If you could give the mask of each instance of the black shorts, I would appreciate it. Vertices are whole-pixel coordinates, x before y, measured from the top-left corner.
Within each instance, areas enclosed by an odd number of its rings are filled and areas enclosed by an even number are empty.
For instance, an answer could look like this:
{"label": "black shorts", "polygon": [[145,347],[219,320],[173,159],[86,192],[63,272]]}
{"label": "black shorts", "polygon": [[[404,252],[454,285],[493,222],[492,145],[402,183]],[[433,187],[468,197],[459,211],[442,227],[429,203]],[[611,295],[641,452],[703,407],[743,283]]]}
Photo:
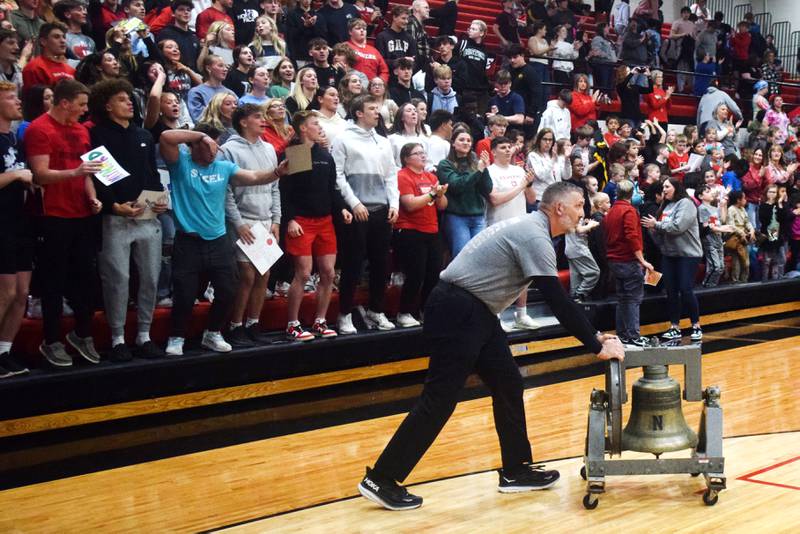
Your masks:
{"label": "black shorts", "polygon": [[35,242],[33,238],[28,236],[15,235],[12,231],[11,235],[7,234],[0,235],[0,275],[15,274],[19,272],[31,271],[35,246]]}

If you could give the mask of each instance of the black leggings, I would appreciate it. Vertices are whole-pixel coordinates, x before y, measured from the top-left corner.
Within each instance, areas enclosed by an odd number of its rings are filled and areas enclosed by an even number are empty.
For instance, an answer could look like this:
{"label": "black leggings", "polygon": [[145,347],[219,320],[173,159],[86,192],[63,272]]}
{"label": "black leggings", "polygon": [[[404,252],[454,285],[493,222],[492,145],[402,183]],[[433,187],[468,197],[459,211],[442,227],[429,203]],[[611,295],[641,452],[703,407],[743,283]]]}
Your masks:
{"label": "black leggings", "polygon": [[173,302],[170,337],[185,337],[198,289],[201,274],[207,274],[214,289],[214,299],[208,316],[207,331],[220,331],[228,319],[239,275],[235,267],[234,254],[227,234],[212,241],[178,231],[173,246]]}
{"label": "black leggings", "polygon": [[424,233],[416,230],[402,229],[397,229],[394,234],[394,248],[403,273],[405,277],[401,293],[399,313],[417,313],[425,304],[426,300],[439,278],[439,273],[442,268],[442,250],[438,233]]}
{"label": "black leggings", "polygon": [[382,312],[388,265],[388,256],[391,239],[391,226],[388,221],[388,207],[383,207],[375,211],[370,211],[368,220],[363,222],[353,220],[351,224],[339,226],[337,238],[341,271],[339,291],[340,295],[340,313],[343,315],[351,313],[354,301],[355,290],[362,274],[364,258],[369,260],[369,309],[376,312]]}

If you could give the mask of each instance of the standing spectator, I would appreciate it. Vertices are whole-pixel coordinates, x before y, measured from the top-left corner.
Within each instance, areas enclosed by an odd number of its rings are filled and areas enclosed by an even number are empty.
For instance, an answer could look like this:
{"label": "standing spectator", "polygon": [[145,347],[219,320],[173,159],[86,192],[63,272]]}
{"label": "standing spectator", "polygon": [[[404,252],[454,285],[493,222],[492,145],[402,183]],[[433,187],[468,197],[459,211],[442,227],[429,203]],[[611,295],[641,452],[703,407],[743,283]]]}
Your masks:
{"label": "standing spectator", "polygon": [[391,99],[399,106],[410,102],[415,98],[425,99],[425,94],[414,87],[412,83],[412,78],[414,62],[412,59],[401,57],[395,61],[394,71],[393,69],[394,76],[389,88]]}
{"label": "standing spectator", "polygon": [[762,120],[768,110],[770,109],[771,105],[766,96],[769,90],[767,81],[759,80],[753,84],[753,97],[752,101],[753,111],[753,120]]}
{"label": "standing spectator", "polygon": [[414,43],[416,43],[417,52],[416,59],[416,68],[419,69],[424,67],[430,60],[430,46],[427,33],[424,26],[430,15],[430,8],[427,0],[414,0],[412,4],[412,15],[409,22],[408,30]]}
{"label": "standing spectator", "polygon": [[331,50],[326,41],[322,38],[315,38],[308,42],[309,55],[312,61],[312,65],[317,75],[318,83],[323,87],[337,87],[342,78],[345,74],[345,69],[334,66],[330,64],[329,59]]}
{"label": "standing spectator", "polygon": [[325,37],[328,43],[335,44],[345,42],[349,39],[349,30],[348,26],[351,20],[360,19],[360,13],[352,4],[343,2],[343,0],[327,0],[327,3],[318,11],[318,15],[323,17],[327,31]]}
{"label": "standing spectator", "polygon": [[287,54],[286,43],[279,33],[277,25],[274,19],[266,15],[262,15],[256,19],[255,32],[253,39],[249,46],[253,52],[256,63],[260,65],[277,67],[274,61],[282,62],[281,58]]}
{"label": "standing spectator", "polygon": [[694,77],[694,82],[693,95],[701,97],[705,94],[711,83],[715,80],[718,73],[717,64],[715,58],[706,53],[699,57],[694,70],[696,74]]}
{"label": "standing spectator", "polygon": [[589,248],[589,233],[599,226],[599,221],[583,219],[573,232],[566,233],[565,242],[565,255],[568,259],[570,278],[570,296],[577,301],[584,301],[595,288],[599,279],[600,271]]}
{"label": "standing spectator", "polygon": [[321,87],[317,92],[315,97],[318,107],[317,113],[319,126],[321,126],[327,138],[331,144],[344,131],[347,126],[347,122],[337,113],[339,102],[338,92],[336,88],[332,87]]}
{"label": "standing spectator", "polygon": [[451,148],[450,142],[453,132],[453,115],[445,110],[437,110],[432,113],[429,121],[432,132],[428,140],[427,156],[433,169],[435,171],[441,161],[447,158]]}
{"label": "standing spectator", "polygon": [[447,206],[446,192],[449,186],[439,184],[436,175],[425,171],[427,165],[425,148],[419,143],[407,143],[403,147],[399,156],[403,167],[398,173],[398,183],[400,208],[394,232],[394,247],[405,278],[401,293],[397,324],[402,327],[411,327],[421,325],[416,317],[424,306],[429,294],[437,282],[442,265],[442,255],[439,236],[437,211],[443,211]]}
{"label": "standing spectator", "polygon": [[[194,131],[180,130],[167,130],[160,136],[160,153],[169,168],[172,191],[172,203],[177,229],[173,252],[173,277],[174,293],[170,332],[165,354],[171,356],[182,356],[184,340],[201,275],[207,275],[213,285],[215,297],[208,315],[208,322],[201,341],[202,347],[218,352],[230,352],[232,348],[219,333],[225,325],[234,296],[236,275],[225,225],[225,201],[228,184],[232,180],[237,184],[261,185],[275,181],[285,173],[286,164],[267,170],[252,171],[239,168],[235,163],[216,158],[218,146],[215,140],[220,132],[209,125],[198,125]],[[190,148],[181,147],[185,142]]]}
{"label": "standing spectator", "polygon": [[530,62],[539,74],[540,79],[544,82],[551,82],[549,64],[549,59],[547,59],[555,48],[548,43],[545,37],[547,30],[546,24],[537,21],[533,25],[531,32],[532,34],[527,43],[527,47],[530,57]]}
{"label": "standing spectator", "polygon": [[718,57],[717,50],[717,29],[715,21],[710,21],[706,27],[702,28],[699,22],[696,26],[698,30],[696,38],[695,54],[696,58],[701,58],[706,54],[714,58]]}
{"label": "standing spectator", "polygon": [[48,23],[41,26],[38,39],[41,54],[30,61],[23,70],[23,84],[26,89],[38,85],[44,85],[53,88],[57,82],[63,79],[74,79],[75,69],[67,63],[65,57],[67,46],[65,35],[67,30],[62,23]]}
{"label": "standing spectator", "polygon": [[326,37],[326,29],[325,20],[314,7],[311,0],[300,0],[287,15],[287,43],[290,57],[296,62],[307,63],[309,59],[310,44],[312,40]]}
{"label": "standing spectator", "polygon": [[668,124],[669,120],[668,114],[670,105],[670,99],[674,91],[674,87],[670,86],[665,91],[663,87],[664,77],[663,72],[657,70],[651,72],[651,76],[653,85],[653,91],[645,95],[644,99],[648,109],[647,119],[651,121],[658,121],[664,124]]}
{"label": "standing spectator", "polygon": [[87,22],[87,6],[78,0],[62,0],[55,5],[54,12],[57,18],[67,26],[66,39],[67,46],[66,55],[68,61],[73,67],[77,65],[80,60],[96,51],[96,46],[94,40],[82,32],[82,28]]}
{"label": "standing spectator", "polygon": [[375,43],[375,47],[387,63],[391,65],[395,65],[395,61],[401,58],[408,58],[413,61],[417,55],[416,45],[407,29],[410,15],[408,6],[396,5],[392,8],[392,21],[390,27],[379,33],[376,38]]}
{"label": "standing spectator", "polygon": [[542,115],[539,125],[539,131],[546,129],[552,130],[556,139],[569,139],[572,128],[571,123],[570,113],[568,108],[572,102],[572,92],[568,89],[560,89],[557,99],[549,101],[546,109]]}
{"label": "standing spectator", "polygon": [[783,148],[778,144],[773,144],[769,149],[769,160],[766,173],[766,178],[768,185],[777,184],[788,187],[792,187],[794,174],[800,165],[800,163],[796,162],[786,165],[785,161]]}
{"label": "standing spectator", "polygon": [[[680,11],[680,19],[672,23],[669,37],[670,41],[670,47],[668,53],[670,58],[677,60],[677,69],[680,71],[690,71],[694,62],[694,54],[696,29],[695,24],[690,18],[691,13],[688,7],[683,7]],[[691,77],[685,74],[677,74],[677,84],[678,92],[684,92]]]}
{"label": "standing spectator", "polygon": [[774,184],[767,187],[759,207],[759,217],[760,227],[766,238],[760,247],[760,251],[763,256],[762,269],[762,281],[773,279],[779,279],[783,277],[786,260],[785,225],[787,217],[787,207],[788,199],[785,192],[779,194],[779,187]]}
{"label": "standing spectator", "polygon": [[361,77],[355,71],[351,71],[341,80],[338,89],[340,101],[338,114],[344,118],[348,118],[350,105],[354,98],[365,93],[368,86],[362,84]]}
{"label": "standing spectator", "polygon": [[[537,199],[537,195],[532,186],[534,177],[531,172],[527,172],[521,167],[511,164],[512,152],[512,141],[506,137],[498,137],[492,140],[492,150],[495,162],[487,168],[487,172],[492,182],[492,189],[488,196],[489,203],[486,214],[486,223],[488,227],[526,214],[526,204],[534,204]],[[527,287],[520,293],[515,303],[514,318],[513,326],[507,325],[504,321],[500,320],[503,330],[510,331],[515,328],[534,330],[541,326],[529,316],[527,310]]]}
{"label": "standing spectator", "polygon": [[613,6],[610,18],[611,25],[618,36],[622,36],[626,29],[630,20],[630,9],[629,0],[617,0],[617,3]]}
{"label": "standing spectator", "polygon": [[196,65],[200,47],[200,42],[195,32],[189,28],[189,24],[193,7],[192,0],[174,0],[172,4],[172,9],[174,17],[174,22],[157,33],[157,42],[171,40],[175,42],[180,50],[180,61],[183,65],[192,66]]}
{"label": "standing spectator", "polygon": [[518,19],[515,12],[515,5],[514,0],[501,0],[502,10],[496,17],[492,28],[495,35],[500,40],[501,51],[508,49],[511,45],[520,43],[519,27],[523,25]]}
{"label": "standing spectator", "polygon": [[667,293],[668,311],[671,327],[661,337],[667,340],[681,339],[681,333],[679,325],[682,304],[687,306],[692,328],[690,337],[692,341],[700,341],[702,337],[698,302],[693,290],[694,279],[702,254],[702,248],[699,236],[697,209],[694,203],[687,195],[682,183],[673,177],[663,182],[663,201],[656,217],[647,216],[642,219],[642,225],[649,230],[657,241],[662,253],[662,270]]}
{"label": "standing spectator", "polygon": [[18,42],[18,35],[14,30],[4,29],[0,29],[0,82],[9,82],[14,84],[17,88],[18,93],[21,93],[23,82],[22,71],[19,64],[22,60],[27,61],[29,58],[22,58]]}
{"label": "standing spectator", "polygon": [[629,65],[641,66],[648,64],[647,55],[647,35],[641,29],[637,20],[633,18],[629,23],[623,35],[622,34],[620,60]]}
{"label": "standing spectator", "polygon": [[742,120],[743,116],[739,107],[733,99],[725,92],[720,90],[712,83],[712,86],[707,89],[706,93],[702,96],[698,105],[696,123],[699,129],[698,133],[702,136],[705,135],[705,127],[707,122],[712,119],[712,115],[717,108],[719,104],[724,103],[733,114],[735,120]]}
{"label": "standing spectator", "polygon": [[649,66],[644,68],[638,67],[632,69],[624,65],[617,68],[616,79],[616,87],[621,103],[620,118],[632,121],[632,130],[637,130],[644,117],[641,112],[640,101],[642,95],[652,93],[653,89],[653,82],[650,76]]}
{"label": "standing spectator", "polygon": [[180,50],[178,45],[174,40],[169,39],[161,41],[158,45],[164,60],[164,68],[167,78],[167,88],[179,96],[182,109],[181,120],[182,124],[191,121],[187,107],[188,93],[192,86],[202,83],[202,77],[180,61]]}
{"label": "standing spectator", "polygon": [[577,130],[588,123],[590,121],[597,121],[597,103],[600,98],[600,91],[591,91],[587,74],[576,74],[572,94],[572,100],[569,106],[570,116],[570,125],[573,130]]}
{"label": "standing spectator", "polygon": [[616,199],[604,219],[605,247],[609,270],[615,281],[616,294],[618,301],[616,309],[616,331],[622,343],[643,347],[648,345],[648,339],[640,336],[640,321],[639,312],[644,290],[644,278],[642,270],[653,271],[653,266],[643,256],[643,241],[640,218],[636,209],[630,204],[634,190],[634,183],[628,180],[622,180],[616,190]]}
{"label": "standing spectator", "polygon": [[235,41],[237,45],[246,45],[251,42],[255,33],[255,24],[261,10],[261,0],[233,0],[231,8],[227,10],[228,14],[233,20],[235,31]]}
{"label": "standing spectator", "polygon": [[768,184],[766,175],[768,167],[764,160],[764,149],[757,147],[750,152],[748,172],[742,178],[742,189],[745,194],[747,203],[746,208],[747,214],[752,226],[758,229],[758,208],[765,189]]}
{"label": "standing spectator", "polygon": [[706,129],[715,129],[717,133],[717,142],[721,144],[725,155],[736,154],[738,157],[739,151],[736,141],[736,133],[740,124],[741,120],[735,124],[732,122],[730,108],[724,103],[720,103],[712,114],[712,119],[706,123]]}
{"label": "standing spectator", "polygon": [[379,123],[380,115],[377,102],[371,96],[363,96],[355,99],[351,105],[351,113],[354,123],[333,142],[332,152],[336,165],[337,185],[345,201],[353,213],[355,221],[341,229],[342,257],[342,271],[340,283],[340,312],[338,327],[340,335],[357,333],[352,321],[352,314],[354,293],[362,271],[364,256],[369,258],[369,308],[363,318],[369,327],[384,330],[394,329],[395,325],[388,321],[383,312],[383,304],[392,224],[397,221],[399,201],[396,167],[391,144],[388,140],[377,135],[374,130]]}
{"label": "standing spectator", "polygon": [[[735,231],[733,227],[722,224],[720,211],[726,209],[728,197],[724,194],[717,198],[716,188],[707,184],[701,184],[695,192],[695,196],[701,203],[698,208],[698,216],[699,228],[705,261],[705,274],[703,279],[702,286],[708,288],[717,286],[725,268],[724,261],[724,245],[722,233]],[[713,204],[718,200],[719,208]]]}
{"label": "standing spectator", "polygon": [[96,254],[92,214],[97,211],[97,204],[92,204],[86,188],[87,175],[99,171],[101,164],[96,162],[83,162],[80,157],[91,149],[89,133],[78,121],[87,111],[89,89],[75,80],[63,80],[54,87],[54,101],[51,110],[33,121],[25,133],[25,150],[35,182],[43,188],[42,242],[37,264],[41,270],[43,325],[44,338],[39,351],[53,366],[66,367],[73,363],[60,340],[63,297],[67,295],[76,321],[75,330],[66,335],[66,340],[84,359],[96,365],[100,360],[91,336],[91,323],[94,310],[92,302],[93,273]]}
{"label": "standing spectator", "polygon": [[289,96],[285,101],[288,116],[292,116],[296,111],[305,111],[313,103],[316,92],[319,87],[315,70],[311,67],[305,67],[300,69],[297,76],[297,80]]}
{"label": "standing spectator", "polygon": [[442,66],[446,66],[450,68],[452,72],[452,88],[460,94],[465,84],[466,66],[459,56],[454,55],[455,42],[449,37],[445,36],[440,36],[435,39],[432,51],[432,59],[423,69],[426,74],[425,85],[426,92],[432,90],[434,86],[435,80],[434,74],[437,68]]}
{"label": "standing spectator", "polygon": [[479,158],[472,150],[472,137],[469,131],[460,130],[453,134],[452,147],[446,159],[439,162],[437,168],[437,174],[440,183],[448,186],[448,202],[444,220],[451,257],[455,258],[470,239],[482,231],[485,227],[486,198],[492,188],[491,180],[484,171],[489,164],[489,157],[486,153]]}
{"label": "standing spectator", "polygon": [[265,113],[265,117],[267,124],[263,134],[262,139],[273,146],[278,158],[281,159],[289,143],[294,136],[294,131],[291,125],[287,124],[286,108],[284,102],[279,98],[272,98],[264,105]]}
{"label": "standing spectator", "polygon": [[223,85],[228,73],[228,67],[220,56],[212,55],[208,55],[205,60],[202,66],[202,74],[205,82],[196,86],[189,90],[187,103],[190,116],[194,122],[198,122],[200,117],[207,108],[214,96],[220,93],[229,94],[238,101],[238,99],[233,91]]}
{"label": "standing spectator", "polygon": [[763,63],[761,66],[762,79],[769,83],[769,95],[778,95],[780,92],[779,82],[781,81],[783,73],[783,68],[777,61],[776,55],[773,51],[769,50],[764,53]]}
{"label": "standing spectator", "polygon": [[234,26],[228,22],[222,21],[216,21],[209,26],[206,38],[202,43],[197,60],[197,67],[201,72],[207,56],[212,54],[223,58],[226,66],[231,67],[234,63],[234,50],[236,47],[235,43]]}
{"label": "standing spectator", "polygon": [[[253,81],[250,73],[255,76],[256,72],[254,68],[254,57],[252,52],[249,47],[242,45],[238,45],[233,52],[234,61],[223,83],[223,85],[235,93],[240,100],[247,93],[253,94]],[[270,84],[271,78],[269,70],[261,66],[262,72],[259,76],[266,83],[262,88],[264,97]],[[240,102],[243,104],[248,102]]]}
{"label": "standing spectator", "polygon": [[277,64],[272,71],[272,77],[273,84],[268,92],[269,96],[283,100],[287,98],[291,92],[294,86],[295,70],[291,60],[284,57]]}
{"label": "standing spectator", "polygon": [[[300,141],[311,150],[312,170],[294,174],[283,183],[284,211],[287,227],[285,248],[287,253],[292,255],[294,262],[294,276],[288,292],[288,313],[287,336],[299,340],[310,340],[315,335],[325,338],[335,337],[337,333],[327,325],[326,316],[334,282],[337,244],[332,215],[340,213],[346,226],[352,223],[352,215],[346,208],[345,202],[336,186],[336,170],[333,157],[319,144],[323,133],[316,116],[308,112],[300,112],[294,115],[294,126]],[[315,260],[320,279],[316,291],[317,299],[314,322],[311,329],[311,338],[299,322],[299,310],[303,295],[304,284],[310,279],[313,259]],[[328,87],[328,91],[336,89]]]}
{"label": "standing spectator", "polygon": [[749,23],[742,21],[737,24],[737,31],[731,38],[731,45],[733,49],[733,67],[735,75],[745,70],[747,61],[749,57],[749,51],[751,43],[751,35],[749,31]]}
{"label": "standing spectator", "polygon": [[597,25],[597,33],[591,42],[590,63],[594,76],[594,86],[602,92],[609,95],[613,90],[612,79],[614,71],[614,67],[617,61],[617,54],[614,44],[610,38],[610,27],[605,23],[601,23]]}
{"label": "standing spectator", "polygon": [[[553,57],[568,60],[574,60],[578,58],[579,54],[578,49],[582,45],[582,41],[568,42],[569,31],[566,26],[562,25],[556,28],[555,32],[555,36],[551,44]],[[553,64],[554,81],[568,87],[571,81],[571,75],[574,69],[574,61],[561,61],[555,60]]]}
{"label": "standing spectator", "polygon": [[213,96],[211,100],[198,119],[198,124],[203,123],[211,126],[221,132],[220,136],[216,141],[223,144],[230,136],[237,134],[233,126],[232,117],[233,113],[237,106],[237,100],[234,93],[220,92]]}
{"label": "standing spectator", "polygon": [[755,240],[755,228],[751,225],[745,209],[746,198],[741,191],[731,191],[728,195],[727,210],[723,215],[723,220],[735,230],[725,243],[725,249],[731,252],[731,258],[730,279],[732,283],[740,283],[747,282],[749,277],[750,257],[747,245]]}
{"label": "standing spectator", "polygon": [[353,20],[348,24],[350,39],[347,43],[353,50],[357,58],[354,68],[359,71],[364,73],[370,80],[376,77],[383,79],[384,83],[388,83],[389,75],[388,67],[380,53],[376,48],[368,44],[366,39],[367,35],[367,25],[361,18]]}
{"label": "standing spectator", "polygon": [[21,104],[16,85],[7,81],[0,81],[0,154],[2,158],[0,177],[0,224],[4,228],[0,240],[0,378],[27,373],[28,369],[11,358],[11,347],[24,315],[31,278],[35,238],[31,230],[32,224],[24,208],[26,192],[32,180],[31,171],[25,168],[21,147],[17,143],[17,138],[11,131],[12,122],[22,120]]}
{"label": "standing spectator", "polygon": [[154,140],[149,132],[133,124],[132,86],[125,80],[106,80],[96,84],[91,88],[90,110],[96,123],[90,132],[92,147],[104,146],[131,176],[107,186],[95,178],[94,183],[99,198],[103,204],[102,233],[102,248],[98,256],[98,265],[102,284],[106,317],[111,331],[111,360],[122,362],[131,360],[133,355],[125,342],[125,324],[128,310],[131,255],[137,268],[138,279],[137,312],[137,335],[135,341],[138,355],[145,358],[158,358],[165,353],[150,340],[150,329],[157,296],[157,288],[161,264],[162,239],[161,224],[156,217],[139,219],[147,208],[158,216],[167,210],[166,192],[162,200],[149,208],[136,202],[143,191],[164,191],[156,165]]}
{"label": "standing spectator", "polygon": [[400,153],[402,148],[405,144],[413,142],[421,144],[427,150],[428,143],[426,137],[423,132],[421,123],[417,109],[412,103],[407,103],[398,108],[388,140],[389,140],[396,165],[400,167]]}
{"label": "standing spectator", "polygon": [[527,162],[528,168],[534,176],[532,188],[535,193],[537,198],[540,198],[546,188],[553,183],[570,178],[569,174],[563,176],[562,169],[558,168],[555,147],[556,138],[553,130],[547,128],[540,129],[533,141],[528,155]]}
{"label": "standing spectator", "polygon": [[524,123],[528,129],[532,128],[545,109],[546,105],[545,91],[541,75],[535,64],[526,61],[524,50],[521,45],[516,44],[508,48],[509,66],[509,73],[512,79],[511,91],[521,96],[525,103],[525,114]]}
{"label": "standing spectator", "polygon": [[778,95],[774,95],[770,97],[771,103],[771,107],[766,112],[763,120],[763,124],[768,127],[776,127],[777,131],[775,138],[775,143],[782,145],[784,144],[789,135],[788,128],[790,122],[788,117],[783,108],[784,101],[782,96]]}
{"label": "standing spectator", "polygon": [[507,120],[508,124],[517,125],[524,124],[526,107],[522,96],[510,90],[512,84],[510,72],[503,70],[497,74],[495,81],[496,95],[489,100],[489,112],[487,112],[487,118],[497,115],[503,116]]}
{"label": "standing spectator", "polygon": [[195,22],[195,26],[197,37],[201,40],[205,40],[208,30],[212,23],[219,21],[226,22],[235,28],[235,23],[228,14],[228,10],[232,8],[233,4],[233,0],[213,0],[211,6],[200,12],[197,16]]}
{"label": "standing spectator", "polygon": [[37,13],[41,0],[19,0],[17,3],[18,9],[14,10],[9,13],[9,20],[13,25],[17,32],[21,41],[32,42],[36,43],[40,37],[40,28],[46,23]]}
{"label": "standing spectator", "polygon": [[465,79],[463,96],[472,95],[477,99],[477,108],[479,113],[484,113],[487,108],[489,82],[486,72],[488,65],[488,56],[483,42],[487,29],[486,23],[481,20],[473,20],[468,29],[466,38],[462,38],[458,45],[458,52],[465,65]]}
{"label": "standing spectator", "polygon": [[[255,241],[251,227],[261,223],[278,241],[280,234],[281,208],[280,192],[277,181],[256,186],[229,184],[225,201],[225,216],[228,225],[244,243],[251,244]],[[231,311],[231,319],[227,341],[234,346],[247,346],[260,339],[259,320],[266,292],[269,272],[261,274],[240,248],[236,246],[235,253],[238,269],[238,284]],[[230,137],[220,148],[221,157],[243,169],[273,171],[278,165],[276,153],[272,146],[261,139],[266,125],[262,110],[258,105],[246,104],[233,111],[232,122],[237,134]]]}
{"label": "standing spectator", "polygon": [[453,81],[453,73],[449,66],[445,65],[440,65],[433,70],[433,75],[436,85],[429,94],[428,103],[428,107],[431,113],[438,110],[444,110],[454,114],[458,106],[458,96],[456,92],[452,87]]}
{"label": "standing spectator", "polygon": [[379,76],[371,80],[369,84],[369,89],[368,93],[376,99],[380,107],[381,119],[382,123],[378,130],[381,135],[388,135],[388,129],[392,127],[394,118],[398,108],[394,101],[387,97],[386,92],[386,84]]}

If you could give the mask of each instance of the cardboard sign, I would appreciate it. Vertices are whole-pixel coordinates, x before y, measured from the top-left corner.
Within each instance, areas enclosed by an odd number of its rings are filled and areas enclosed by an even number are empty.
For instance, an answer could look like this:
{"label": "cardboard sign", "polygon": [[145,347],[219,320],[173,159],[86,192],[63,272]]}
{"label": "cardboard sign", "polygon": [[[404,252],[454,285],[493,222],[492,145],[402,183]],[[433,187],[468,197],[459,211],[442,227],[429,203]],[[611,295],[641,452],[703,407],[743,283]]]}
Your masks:
{"label": "cardboard sign", "polygon": [[253,244],[248,244],[241,240],[237,240],[236,244],[244,253],[253,264],[261,275],[264,275],[275,262],[284,254],[278,245],[277,240],[268,229],[260,221],[251,227],[250,229],[255,239]]}

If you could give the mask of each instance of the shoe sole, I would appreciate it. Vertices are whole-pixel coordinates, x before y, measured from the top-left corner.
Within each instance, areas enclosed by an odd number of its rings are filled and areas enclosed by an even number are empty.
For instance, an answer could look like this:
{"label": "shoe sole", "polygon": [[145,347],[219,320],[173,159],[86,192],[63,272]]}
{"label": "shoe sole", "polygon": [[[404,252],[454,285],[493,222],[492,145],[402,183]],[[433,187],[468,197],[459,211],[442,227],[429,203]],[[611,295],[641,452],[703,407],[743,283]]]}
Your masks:
{"label": "shoe sole", "polygon": [[365,488],[359,483],[358,488],[360,494],[367,499],[391,511],[402,511],[416,509],[421,507],[422,503],[408,506],[395,506],[388,503],[383,500],[376,494]]}
{"label": "shoe sole", "polygon": [[95,356],[88,355],[71,340],[70,336],[67,336],[66,339],[67,343],[83,358],[90,363],[95,364],[100,364],[100,359],[93,358]]}
{"label": "shoe sole", "polygon": [[222,350],[218,348],[213,347],[208,344],[204,343],[201,342],[201,347],[209,350],[214,352],[223,353],[227,353],[232,351],[232,347]]}
{"label": "shoe sole", "polygon": [[70,367],[74,364],[72,361],[68,362],[56,361],[50,359],[40,347],[39,352],[44,357],[47,362],[56,367]]}
{"label": "shoe sole", "polygon": [[514,323],[516,324],[514,325],[515,329],[528,330],[536,330],[542,327],[538,324],[530,326],[518,324]]}
{"label": "shoe sole", "polygon": [[536,491],[548,489],[555,485],[559,479],[557,478],[547,485],[534,487],[530,486],[498,486],[498,491],[501,493],[520,493],[532,491]]}
{"label": "shoe sole", "polygon": [[171,357],[182,356],[183,356],[183,351],[178,352],[172,351],[173,352],[167,351],[165,351],[165,356]]}
{"label": "shoe sole", "polygon": [[306,338],[290,336],[286,336],[288,341],[308,342],[312,341],[316,338],[315,337],[314,335],[310,335],[312,336]]}

